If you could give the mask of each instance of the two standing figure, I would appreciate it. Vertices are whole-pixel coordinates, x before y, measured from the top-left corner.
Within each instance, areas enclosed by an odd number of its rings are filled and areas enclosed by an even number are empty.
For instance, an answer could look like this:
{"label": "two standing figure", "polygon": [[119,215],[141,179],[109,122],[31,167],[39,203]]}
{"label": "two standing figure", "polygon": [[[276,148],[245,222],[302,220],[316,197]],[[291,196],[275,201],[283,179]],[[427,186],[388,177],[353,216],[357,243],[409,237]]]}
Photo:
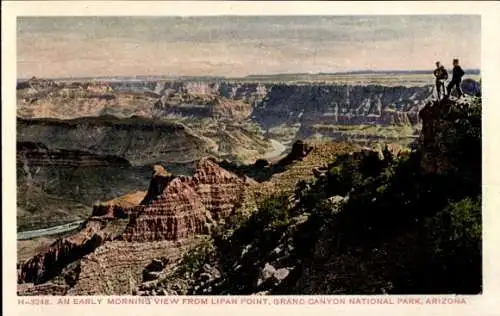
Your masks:
{"label": "two standing figure", "polygon": [[439,63],[441,62],[436,62],[436,68],[434,71],[434,75],[436,79],[436,85],[438,100],[441,99],[441,92],[446,95],[444,96],[448,98],[454,86],[458,93],[459,98],[463,96],[463,92],[461,88],[462,77],[463,77],[465,73],[459,64],[459,59],[453,59],[452,79],[447,86],[445,92],[445,82],[448,78],[448,74],[445,68]]}

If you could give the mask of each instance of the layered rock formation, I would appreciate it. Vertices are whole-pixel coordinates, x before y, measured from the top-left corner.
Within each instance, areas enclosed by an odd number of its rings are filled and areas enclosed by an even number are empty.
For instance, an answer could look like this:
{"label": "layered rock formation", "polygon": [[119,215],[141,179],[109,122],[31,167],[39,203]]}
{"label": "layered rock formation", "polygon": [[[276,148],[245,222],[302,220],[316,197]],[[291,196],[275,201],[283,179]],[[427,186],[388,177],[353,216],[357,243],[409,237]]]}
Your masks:
{"label": "layered rock formation", "polygon": [[[229,236],[217,241],[217,255],[208,256],[198,268],[187,277],[189,288],[178,290],[177,294],[211,295],[230,294],[234,295],[265,294],[288,295],[349,294],[482,293],[481,256],[481,154],[481,100],[467,98],[462,100],[449,99],[427,105],[421,112],[423,130],[416,150],[410,152],[397,145],[374,149],[366,148],[341,156],[327,158],[332,164],[313,170],[317,179],[297,186],[293,199],[297,203],[289,203],[289,196],[276,195]],[[283,184],[283,175],[304,176],[305,170],[298,169],[321,153],[326,156],[329,150],[314,145],[310,153],[284,173],[274,175],[272,180]],[[171,293],[170,282],[164,281],[146,289],[146,294]],[[310,147],[296,144],[298,155]],[[456,271],[461,271],[465,277],[456,281]],[[298,175],[292,173],[294,168],[301,170]],[[455,207],[455,212],[448,211]]]}
{"label": "layered rock formation", "polygon": [[43,283],[54,277],[68,264],[81,258],[92,251],[104,242],[106,238],[103,229],[105,226],[105,222],[93,220],[86,223],[85,227],[77,233],[69,237],[60,239],[53,243],[50,247],[26,261],[22,266],[19,276],[19,280],[25,283],[33,282],[36,283]]}
{"label": "layered rock formation", "polygon": [[293,190],[296,184],[302,180],[307,180],[314,177],[315,169],[324,167],[326,163],[332,160],[335,156],[343,154],[359,149],[359,145],[351,143],[343,142],[309,143],[299,140],[293,144],[290,152],[280,160],[273,162],[261,159],[250,165],[238,165],[224,160],[218,163],[225,168],[242,176],[247,176],[257,181],[259,186],[256,192],[257,196],[267,196],[272,193],[278,191],[289,191]]}
{"label": "layered rock formation", "polygon": [[244,82],[240,83],[218,82],[211,82],[213,83],[187,81],[181,82],[165,82],[164,86],[161,92],[162,94],[166,94],[174,92],[183,92],[193,94],[197,94],[214,95],[236,100],[243,100],[251,104],[259,101],[265,96],[268,91],[268,86],[255,82]]}
{"label": "layered rock formation", "polygon": [[112,115],[120,117],[129,117],[134,115],[146,117],[151,117],[153,113],[153,105],[158,98],[146,94],[128,93],[115,93],[107,91],[91,90],[85,88],[81,86],[75,87],[67,87],[53,86],[39,90],[31,89],[27,91],[18,92],[18,116],[22,117],[31,118],[52,117],[62,119],[72,119],[84,116],[91,116]]}
{"label": "layered rock formation", "polygon": [[[373,83],[366,84],[312,83],[264,83],[247,81],[235,82],[216,80],[209,81],[181,80],[176,81],[116,80],[108,83],[64,82],[49,84],[36,84],[34,80],[18,84],[18,111],[20,117],[50,117],[73,118],[85,115],[95,116],[108,114],[123,117],[135,116],[155,117],[171,114],[190,116],[219,118],[223,117],[241,120],[246,118],[250,115],[266,128],[284,123],[290,124],[299,123],[308,125],[313,123],[336,124],[415,124],[418,120],[418,110],[425,102],[434,97],[434,88],[432,84],[426,85],[393,86]],[[481,93],[480,83],[467,77],[462,84],[465,93],[474,96]]]}
{"label": "layered rock formation", "polygon": [[[294,190],[297,183],[301,180],[309,180],[314,178],[314,169],[323,167],[337,156],[351,152],[359,149],[358,145],[352,143],[342,142],[328,142],[326,143],[313,143],[309,144],[305,143],[301,143],[297,148],[297,157],[301,157],[297,162],[286,167],[286,172],[280,172],[275,174],[270,178],[270,182],[285,192]],[[287,160],[292,157],[286,157],[282,160]],[[308,155],[303,156],[304,151]]]}
{"label": "layered rock formation", "polygon": [[130,167],[130,163],[124,158],[109,155],[105,156],[95,154],[79,150],[72,150],[56,149],[50,150],[44,143],[24,142],[18,142],[16,152],[17,158],[16,160],[18,164],[28,164],[32,167],[36,166],[39,167],[57,166],[62,167],[92,167],[101,166]]}
{"label": "layered rock formation", "polygon": [[71,286],[66,286],[66,295],[132,295],[142,281],[144,267],[150,263],[154,258],[163,257],[167,257],[175,262],[179,260],[189,244],[190,240],[171,241],[167,240],[141,243],[116,240],[107,242],[85,257],[79,263],[79,267],[74,275],[75,277],[70,282]]}
{"label": "layered rock formation", "polygon": [[[216,225],[216,220],[226,218],[237,208],[248,193],[252,182],[228,172],[209,159],[202,159],[198,164],[193,177],[175,177],[169,174],[160,166],[155,166],[148,193],[138,192],[116,199],[96,205],[91,218],[86,222],[81,230],[73,235],[58,240],[40,253],[20,264],[19,282],[40,284],[52,279],[52,283],[66,287],[67,293],[82,294],[96,293],[107,294],[128,294],[134,287],[129,284],[139,281],[141,265],[162,254],[175,258],[182,254],[182,245],[189,242],[189,238],[199,234],[209,234],[211,226]],[[118,269],[124,269],[130,272],[121,279],[109,272],[118,273]],[[20,286],[22,293],[37,292],[33,287]],[[114,285],[110,287],[105,284],[111,280]],[[56,276],[62,277],[65,281],[57,280]],[[98,282],[93,288],[91,282]],[[43,288],[51,288],[46,283]],[[105,267],[114,267],[109,271]],[[102,278],[103,273],[107,276]]]}
{"label": "layered rock formation", "polygon": [[42,143],[51,151],[84,151],[92,154],[104,156],[116,156],[126,159],[134,166],[161,162],[169,164],[184,164],[193,162],[208,154],[220,156],[240,157],[250,159],[264,154],[271,147],[269,141],[265,139],[258,127],[251,123],[242,124],[232,123],[223,124],[216,121],[183,123],[139,117],[126,118],[120,119],[108,115],[98,117],[88,117],[71,120],[45,119],[24,119],[18,118],[17,139],[19,143]]}
{"label": "layered rock formation", "polygon": [[245,178],[241,178],[236,176],[232,173],[220,167],[213,161],[209,159],[205,159],[200,162],[192,178],[185,178],[185,181],[191,185],[199,196],[202,202],[211,213],[216,220],[227,217],[232,211],[243,200],[246,187],[255,184],[255,183]]}
{"label": "layered rock formation", "polygon": [[223,119],[234,119],[240,121],[248,118],[252,111],[252,105],[242,100],[236,100],[230,99],[216,95],[195,95],[184,93],[160,97],[162,98],[154,104],[155,113],[155,117],[170,116],[168,115],[204,118]]}
{"label": "layered rock formation", "polygon": [[199,163],[193,176],[172,178],[157,171],[152,180],[148,194],[142,204],[144,207],[131,216],[129,225],[123,236],[124,240],[133,241],[176,240],[192,236],[196,234],[206,234],[210,232],[210,227],[214,224],[214,220],[225,218],[238,206],[238,202],[242,200],[246,185],[245,181],[237,176],[221,168],[214,162],[204,158]]}
{"label": "layered rock formation", "polygon": [[[51,149],[82,150],[101,155],[111,155],[123,157],[135,165],[161,162],[180,163],[197,160],[208,154],[249,163],[263,155],[270,146],[269,142],[262,137],[260,128],[282,141],[322,137],[335,140],[358,141],[366,144],[379,141],[397,141],[406,142],[413,137],[412,133],[398,133],[387,136],[377,130],[358,135],[339,130],[337,126],[354,125],[387,126],[418,126],[418,112],[425,103],[434,98],[434,85],[417,85],[397,86],[369,83],[342,84],[338,83],[264,83],[247,81],[195,80],[164,81],[160,80],[114,80],[110,82],[64,82],[42,83],[37,79],[18,84],[18,116],[22,118],[18,123],[18,140],[25,142],[42,142],[50,145]],[[481,84],[469,78],[464,80],[463,89],[468,94],[480,94]],[[27,121],[26,118],[44,118],[48,117],[70,119],[67,124],[52,120]],[[81,119],[82,116],[92,116],[92,119]],[[166,123],[173,120],[184,123]]]}
{"label": "layered rock formation", "polygon": [[208,234],[212,219],[210,214],[206,209],[194,190],[180,179],[173,179],[164,190],[161,196],[131,215],[129,224],[123,236],[124,239],[128,241],[140,242],[160,240],[175,240],[185,238],[197,234]]}
{"label": "layered rock formation", "polygon": [[343,126],[335,125],[302,125],[296,134],[309,141],[320,140],[330,140],[351,142],[355,142],[367,146],[378,143],[391,143],[398,142],[407,145],[418,137],[420,126],[418,125],[392,125],[388,126],[374,125],[367,125],[351,126],[347,125]]}
{"label": "layered rock formation", "polygon": [[368,124],[373,123],[385,125],[396,123],[404,124],[417,122],[418,106],[432,97],[433,86],[417,87],[391,87],[379,85],[361,86],[335,85],[275,85],[255,110],[255,114],[260,122],[265,126],[274,125],[299,123],[306,124]]}
{"label": "layered rock formation", "polygon": [[132,169],[127,160],[119,157],[99,155],[79,150],[68,150],[50,149],[42,143],[18,142],[16,155],[17,167],[17,228],[22,231],[37,229],[60,225],[84,219],[90,215],[91,205],[86,203],[95,198],[106,197],[107,193],[103,193],[102,188],[94,184],[101,182],[116,182],[108,174],[119,170],[125,172]]}
{"label": "layered rock formation", "polygon": [[[60,149],[56,147],[50,147],[40,142],[26,142],[18,141],[16,156],[17,185],[17,227],[20,231],[33,230],[59,225],[85,219],[90,215],[93,204],[99,200],[106,200],[141,188],[147,185],[150,179],[149,169],[139,166],[132,166],[125,158],[109,155],[102,155],[86,151],[80,150],[78,144],[73,144],[74,149]],[[50,143],[51,139],[44,139]],[[65,135],[60,135],[61,139]]]}
{"label": "layered rock formation", "polygon": [[119,119],[105,116],[96,118],[89,117],[72,120],[38,119],[28,120],[18,118],[17,137],[18,141],[29,142],[43,142],[49,148],[62,148],[68,150],[83,150],[101,155],[110,155],[123,157],[135,165],[163,161],[169,163],[192,161],[200,158],[216,148],[216,144],[212,141],[194,133],[191,129],[181,124],[157,121],[141,118]]}
{"label": "layered rock formation", "polygon": [[84,80],[80,82],[58,82],[34,79],[17,83],[18,97],[18,115],[22,117],[54,117],[68,119],[84,116],[115,115],[119,117],[140,116],[149,117],[161,115],[177,114],[189,116],[194,115],[200,117],[228,117],[244,119],[251,113],[252,107],[255,103],[260,101],[267,91],[265,86],[255,83],[235,83],[183,81],[133,81],[89,82]]}

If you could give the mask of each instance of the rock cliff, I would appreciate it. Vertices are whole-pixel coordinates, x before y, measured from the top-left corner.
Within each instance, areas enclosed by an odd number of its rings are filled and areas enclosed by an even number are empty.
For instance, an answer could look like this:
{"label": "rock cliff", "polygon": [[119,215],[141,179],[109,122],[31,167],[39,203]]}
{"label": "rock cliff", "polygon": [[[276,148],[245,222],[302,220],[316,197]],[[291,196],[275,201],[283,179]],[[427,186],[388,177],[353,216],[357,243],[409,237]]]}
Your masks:
{"label": "rock cliff", "polygon": [[[26,142],[18,141],[16,156],[17,208],[17,227],[19,231],[34,230],[64,224],[87,218],[91,212],[92,206],[95,202],[109,199],[147,186],[150,179],[149,168],[141,166],[132,166],[125,158],[109,155],[103,155],[81,150],[74,144],[74,149],[60,149],[56,147],[50,147],[40,142]],[[190,168],[178,168],[169,164],[169,169],[179,172]]]}
{"label": "rock cliff", "polygon": [[457,100],[444,99],[438,102],[428,102],[419,114],[422,121],[422,129],[418,143],[422,155],[421,166],[423,172],[429,174],[443,174],[453,172],[459,172],[467,174],[481,174],[480,165],[480,160],[470,165],[465,165],[461,164],[462,161],[467,160],[471,157],[482,158],[476,153],[481,152],[481,143],[477,141],[481,135],[481,101],[477,98],[467,98],[456,101]]}
{"label": "rock cliff", "polygon": [[306,124],[317,124],[321,123],[332,124],[379,124],[386,125],[395,123],[404,124],[416,122],[419,108],[421,104],[432,97],[433,90],[432,86],[418,87],[391,87],[379,85],[359,86],[337,85],[274,85],[269,93],[256,108],[254,114],[264,126],[299,123]]}
{"label": "rock cliff", "polygon": [[[170,163],[187,161],[191,157],[196,160],[207,154],[213,154],[230,159],[248,162],[259,158],[271,145],[262,136],[262,131],[269,137],[285,142],[318,137],[337,140],[354,141],[367,144],[380,141],[408,143],[412,138],[414,133],[398,132],[388,135],[376,129],[366,130],[361,134],[348,133],[338,126],[398,126],[418,128],[418,112],[435,94],[433,85],[426,85],[407,83],[397,86],[381,83],[360,83],[344,84],[340,82],[280,83],[267,82],[207,80],[115,80],[108,82],[62,82],[44,83],[37,79],[18,84],[18,117],[25,119],[45,118],[75,119],[82,136],[68,125],[55,127],[55,123],[44,122],[44,128],[22,121],[19,125],[18,140],[56,144],[58,148],[71,150],[75,149],[73,144],[84,144],[83,150],[98,154],[121,156],[135,165],[142,163],[151,164],[163,160]],[[481,93],[480,83],[467,77],[462,85],[466,94],[476,95]],[[76,119],[91,116],[99,124],[90,124],[88,119]],[[111,117],[123,118],[120,123]],[[166,123],[174,121],[183,123]]]}
{"label": "rock cliff", "polygon": [[71,150],[51,148],[42,143],[24,142],[17,142],[16,160],[17,203],[17,228],[22,231],[45,228],[88,218],[93,203],[97,200],[110,198],[138,188],[147,184],[149,174],[144,175],[142,167],[133,167],[125,158],[108,155],[101,155],[77,149]]}
{"label": "rock cliff", "polygon": [[130,220],[127,228],[123,236],[124,240],[135,242],[142,242],[160,240],[176,240],[186,238],[198,234],[208,234],[212,220],[211,216],[197,195],[193,188],[188,185],[178,178],[171,181],[163,191],[161,195],[151,201],[150,203],[139,208],[130,216]]}

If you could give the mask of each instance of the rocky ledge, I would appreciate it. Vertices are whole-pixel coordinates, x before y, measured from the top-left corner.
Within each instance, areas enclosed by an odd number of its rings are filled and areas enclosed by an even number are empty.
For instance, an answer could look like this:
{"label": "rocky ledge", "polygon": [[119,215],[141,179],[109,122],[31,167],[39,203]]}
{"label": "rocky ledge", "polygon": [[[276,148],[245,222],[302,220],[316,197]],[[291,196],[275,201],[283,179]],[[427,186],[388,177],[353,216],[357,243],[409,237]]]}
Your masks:
{"label": "rocky ledge", "polygon": [[[466,156],[468,157],[481,151],[481,143],[476,141],[475,138],[480,138],[481,132],[481,98],[477,97],[468,97],[460,99],[445,99],[427,103],[418,114],[422,122],[422,129],[418,143],[421,150],[421,168],[424,173],[431,174],[433,173],[444,174],[448,172],[460,172],[481,174],[481,170],[471,170],[470,166],[460,165],[460,159]],[[481,166],[480,160],[475,166]]]}

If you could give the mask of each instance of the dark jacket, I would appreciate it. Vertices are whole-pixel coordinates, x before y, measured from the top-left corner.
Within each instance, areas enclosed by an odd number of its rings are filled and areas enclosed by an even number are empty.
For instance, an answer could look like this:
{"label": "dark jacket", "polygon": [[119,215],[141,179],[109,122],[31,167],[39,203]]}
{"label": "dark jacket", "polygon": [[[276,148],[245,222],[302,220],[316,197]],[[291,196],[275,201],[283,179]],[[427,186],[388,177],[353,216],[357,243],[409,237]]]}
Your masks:
{"label": "dark jacket", "polygon": [[452,81],[457,82],[461,81],[461,80],[465,73],[461,67],[457,65],[453,69],[453,74]]}
{"label": "dark jacket", "polygon": [[440,66],[440,67],[435,69],[434,71],[434,75],[436,78],[436,80],[444,80],[448,79],[448,73],[444,67],[445,66]]}

